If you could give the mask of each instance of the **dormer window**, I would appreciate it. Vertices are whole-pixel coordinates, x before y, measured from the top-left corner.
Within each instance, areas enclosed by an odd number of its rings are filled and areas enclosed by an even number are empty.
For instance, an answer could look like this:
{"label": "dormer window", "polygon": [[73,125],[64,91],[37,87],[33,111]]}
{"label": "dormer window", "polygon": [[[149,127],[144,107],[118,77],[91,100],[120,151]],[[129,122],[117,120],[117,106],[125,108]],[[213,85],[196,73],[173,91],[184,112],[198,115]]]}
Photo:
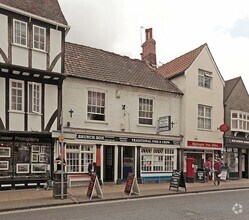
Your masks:
{"label": "dormer window", "polygon": [[45,43],[46,29],[38,26],[33,26],[33,47],[36,49],[45,51]]}
{"label": "dormer window", "polygon": [[206,88],[211,89],[212,85],[212,73],[204,70],[199,69],[198,72],[198,84],[201,88],[202,87]]}
{"label": "dormer window", "polygon": [[13,40],[15,44],[24,45],[22,46],[27,46],[27,23],[17,20],[14,20],[14,35],[13,33],[14,38]]}

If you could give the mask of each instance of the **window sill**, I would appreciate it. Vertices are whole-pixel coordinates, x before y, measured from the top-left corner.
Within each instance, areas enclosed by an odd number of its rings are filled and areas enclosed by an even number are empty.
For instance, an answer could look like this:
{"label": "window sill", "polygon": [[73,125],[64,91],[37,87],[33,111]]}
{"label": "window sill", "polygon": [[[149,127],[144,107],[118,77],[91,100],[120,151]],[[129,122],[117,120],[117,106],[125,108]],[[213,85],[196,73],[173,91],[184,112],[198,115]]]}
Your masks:
{"label": "window sill", "polygon": [[199,131],[212,132],[211,128],[209,131],[209,129],[205,129],[197,128],[198,132]]}
{"label": "window sill", "polygon": [[35,48],[31,48],[32,50],[38,52],[46,54],[48,54],[48,52],[47,51]]}
{"label": "window sill", "polygon": [[30,48],[26,46],[28,45],[16,44],[18,43],[12,43],[12,47],[13,46],[19,47],[24,49],[28,49]]}
{"label": "window sill", "polygon": [[89,123],[102,124],[106,124],[107,126],[108,122],[104,121],[90,120],[85,120],[85,123]]}
{"label": "window sill", "polygon": [[43,114],[39,113],[27,112],[27,115],[39,116],[43,116],[41,115]]}
{"label": "window sill", "polygon": [[25,112],[23,111],[11,110],[7,111],[10,113],[21,114],[25,114]]}
{"label": "window sill", "polygon": [[145,127],[152,128],[156,128],[156,126],[152,125],[141,124],[137,124],[137,127]]}

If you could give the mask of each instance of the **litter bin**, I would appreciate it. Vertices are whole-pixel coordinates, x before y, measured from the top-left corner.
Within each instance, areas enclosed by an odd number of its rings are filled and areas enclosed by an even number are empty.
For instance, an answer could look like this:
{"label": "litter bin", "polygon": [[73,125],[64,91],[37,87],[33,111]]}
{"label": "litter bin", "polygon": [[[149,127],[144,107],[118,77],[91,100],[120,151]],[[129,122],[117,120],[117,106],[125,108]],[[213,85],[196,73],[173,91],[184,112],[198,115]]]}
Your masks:
{"label": "litter bin", "polygon": [[[63,198],[67,198],[67,173],[60,171],[56,171],[54,174],[53,192],[53,197],[56,199],[60,199],[61,197],[62,192],[63,194]],[[63,173],[63,193],[61,187],[62,183],[61,180],[61,176]]]}

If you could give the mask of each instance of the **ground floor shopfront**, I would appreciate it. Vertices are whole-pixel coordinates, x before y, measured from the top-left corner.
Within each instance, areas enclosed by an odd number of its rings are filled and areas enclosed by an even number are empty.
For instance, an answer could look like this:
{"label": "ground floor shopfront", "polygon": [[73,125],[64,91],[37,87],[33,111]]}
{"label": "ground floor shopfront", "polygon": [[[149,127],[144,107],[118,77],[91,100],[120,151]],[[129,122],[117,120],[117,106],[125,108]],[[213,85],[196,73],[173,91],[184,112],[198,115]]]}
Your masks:
{"label": "ground floor shopfront", "polygon": [[186,177],[186,181],[189,182],[195,182],[197,177],[197,174],[198,170],[202,170],[205,168],[205,164],[208,159],[212,160],[211,161],[212,166],[213,168],[214,162],[218,157],[221,157],[222,147],[222,143],[207,142],[195,141],[187,141],[187,144],[181,148],[181,168],[183,171]]}
{"label": "ground floor shopfront", "polygon": [[[64,142],[66,165],[66,171],[68,175],[75,175],[87,173],[88,164],[91,162],[96,162],[97,168],[97,174],[100,181],[104,183],[107,182],[119,183],[126,180],[129,172],[134,172],[139,182],[143,182],[151,180],[170,180],[173,169],[177,169],[177,150],[180,146],[180,137],[173,137],[158,135],[148,135],[129,133],[90,131],[84,131],[80,130],[70,133],[64,132],[65,137]],[[55,156],[59,153],[60,149],[55,147],[56,151]],[[60,134],[55,132],[53,136],[57,136]],[[57,146],[60,146],[58,142]]]}
{"label": "ground floor shopfront", "polygon": [[249,164],[249,156],[248,158],[249,152],[249,139],[237,138],[232,136],[230,137],[225,137],[224,140],[224,146],[223,157],[224,165],[227,167],[230,179],[234,179],[249,178],[249,168],[248,170]]}
{"label": "ground floor shopfront", "polygon": [[52,139],[51,133],[47,132],[12,132],[0,132],[0,189],[16,188],[21,187],[23,188],[35,186],[35,187],[39,187],[43,184],[49,179],[51,179],[52,167],[51,165]]}

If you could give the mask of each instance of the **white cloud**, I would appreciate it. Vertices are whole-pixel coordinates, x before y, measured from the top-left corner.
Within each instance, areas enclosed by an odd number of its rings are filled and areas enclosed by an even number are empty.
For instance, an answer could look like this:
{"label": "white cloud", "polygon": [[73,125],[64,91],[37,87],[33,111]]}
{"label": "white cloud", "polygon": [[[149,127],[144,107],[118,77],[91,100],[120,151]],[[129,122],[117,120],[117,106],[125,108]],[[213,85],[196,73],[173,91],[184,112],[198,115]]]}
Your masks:
{"label": "white cloud", "polygon": [[[157,43],[157,61],[166,62],[200,46],[204,43],[208,43],[212,54],[225,80],[242,75],[241,76],[249,90],[249,66],[248,62],[249,54],[249,35],[248,33],[249,13],[247,0],[228,1],[226,0],[211,0],[207,1],[193,0],[109,0],[102,1],[100,0],[59,0],[61,6],[64,14],[71,28],[66,40],[102,49],[131,57],[140,59],[141,45],[140,27],[153,28],[153,36]],[[144,29],[141,40],[144,41]]]}

